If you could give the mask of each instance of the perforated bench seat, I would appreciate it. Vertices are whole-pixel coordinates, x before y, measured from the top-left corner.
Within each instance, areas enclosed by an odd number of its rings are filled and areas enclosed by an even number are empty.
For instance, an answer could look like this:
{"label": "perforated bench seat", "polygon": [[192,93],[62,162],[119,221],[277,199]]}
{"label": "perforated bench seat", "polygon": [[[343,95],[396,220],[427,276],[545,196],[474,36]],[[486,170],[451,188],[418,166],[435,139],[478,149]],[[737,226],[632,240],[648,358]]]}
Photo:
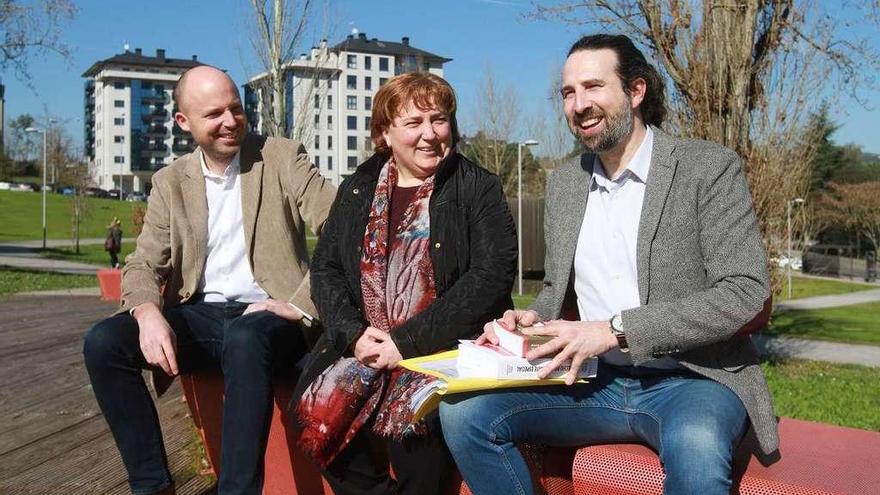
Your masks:
{"label": "perforated bench seat", "polygon": [[[785,418],[780,421],[781,459],[767,468],[748,454],[753,446],[744,444],[738,453],[735,494],[748,495],[867,495],[880,494],[880,433]],[[525,447],[524,453],[537,480],[547,495],[661,495],[664,475],[657,456],[651,449],[640,445],[622,444],[589,446],[578,449],[543,449]],[[284,417],[284,410],[292,392],[291,384],[275,383],[276,395],[269,440],[265,457],[266,469],[263,495],[333,495],[331,491],[312,464],[294,446],[293,436]],[[219,464],[223,382],[219,371],[181,376],[184,392],[194,420],[201,433],[211,465],[216,474]],[[472,495],[465,484],[452,479],[450,493]]]}

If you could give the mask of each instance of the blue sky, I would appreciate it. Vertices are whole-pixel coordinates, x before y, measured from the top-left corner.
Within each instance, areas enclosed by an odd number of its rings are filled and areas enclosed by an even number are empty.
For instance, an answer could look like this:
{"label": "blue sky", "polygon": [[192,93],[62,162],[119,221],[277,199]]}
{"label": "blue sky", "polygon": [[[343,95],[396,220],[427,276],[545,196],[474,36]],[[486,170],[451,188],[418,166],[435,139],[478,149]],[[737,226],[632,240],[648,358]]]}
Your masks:
{"label": "blue sky", "polygon": [[[526,113],[533,112],[546,103],[553,71],[560,66],[567,48],[587,28],[526,19],[522,16],[532,8],[528,0],[452,0],[425,2],[414,0],[337,0],[329,9],[327,19],[335,34],[330,37],[331,44],[339,41],[354,28],[379,39],[397,41],[403,36],[409,36],[413,46],[453,59],[445,68],[445,75],[458,92],[463,124],[468,131],[467,118],[486,64],[490,64],[500,83],[513,85],[520,96]],[[56,57],[34,58],[31,63],[37,93],[25,87],[10,73],[2,75],[6,88],[6,122],[24,112],[40,116],[47,110],[51,116],[65,122],[77,142],[81,142],[83,72],[94,62],[122,52],[124,43],[154,55],[157,48],[164,48],[168,57],[187,58],[196,53],[200,60],[226,69],[239,85],[250,75],[245,66],[258,67],[250,59],[247,32],[250,27],[250,2],[246,0],[110,1],[87,0],[76,2],[80,9],[76,20],[65,29],[64,38],[73,50],[71,61],[65,63]],[[839,143],[857,143],[866,151],[880,153],[880,141],[874,137],[880,125],[880,114],[874,108],[880,101],[880,91],[863,93],[872,109],[865,109],[845,97],[832,110],[832,116],[841,126],[833,138]]]}

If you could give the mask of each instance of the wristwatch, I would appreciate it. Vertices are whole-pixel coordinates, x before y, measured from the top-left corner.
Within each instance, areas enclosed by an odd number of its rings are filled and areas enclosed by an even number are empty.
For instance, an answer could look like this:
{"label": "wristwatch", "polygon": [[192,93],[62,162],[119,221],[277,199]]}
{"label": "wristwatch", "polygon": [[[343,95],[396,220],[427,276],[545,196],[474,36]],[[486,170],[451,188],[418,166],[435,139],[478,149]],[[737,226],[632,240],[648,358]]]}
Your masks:
{"label": "wristwatch", "polygon": [[615,314],[610,320],[610,325],[612,334],[616,337],[620,351],[625,353],[629,352],[629,350],[625,334],[624,335],[622,318],[620,314]]}

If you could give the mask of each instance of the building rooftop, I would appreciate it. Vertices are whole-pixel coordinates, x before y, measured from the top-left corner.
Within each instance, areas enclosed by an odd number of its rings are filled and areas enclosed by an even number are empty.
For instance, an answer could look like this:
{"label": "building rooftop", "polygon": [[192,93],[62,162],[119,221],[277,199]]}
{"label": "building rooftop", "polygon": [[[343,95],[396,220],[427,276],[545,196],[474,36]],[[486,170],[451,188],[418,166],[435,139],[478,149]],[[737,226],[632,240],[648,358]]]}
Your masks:
{"label": "building rooftop", "polygon": [[443,63],[450,62],[452,59],[447,58],[413,47],[409,43],[409,37],[402,37],[401,42],[382,41],[376,38],[368,39],[366,33],[360,33],[355,36],[354,34],[348,35],[346,39],[331,48],[331,50],[336,52],[343,51],[348,51],[386,55],[412,55],[418,57],[422,57],[426,59],[439,61]]}
{"label": "building rooftop", "polygon": [[90,77],[95,75],[107,66],[112,65],[142,66],[147,67],[162,67],[186,69],[205,64],[198,61],[195,54],[189,59],[178,59],[166,57],[164,49],[157,49],[155,56],[144,55],[141,48],[136,48],[133,53],[127,49],[122,53],[101,61],[96,62],[83,73],[81,77]]}

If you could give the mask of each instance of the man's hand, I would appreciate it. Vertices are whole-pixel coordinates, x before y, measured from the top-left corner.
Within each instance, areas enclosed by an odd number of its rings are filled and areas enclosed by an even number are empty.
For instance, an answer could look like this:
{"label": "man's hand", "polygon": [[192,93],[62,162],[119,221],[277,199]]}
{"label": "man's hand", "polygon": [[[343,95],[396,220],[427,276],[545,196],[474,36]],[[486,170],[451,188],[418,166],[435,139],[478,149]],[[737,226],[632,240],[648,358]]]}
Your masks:
{"label": "man's hand", "polygon": [[[534,310],[507,310],[502,317],[496,321],[504,328],[512,331],[516,329],[517,322],[521,327],[529,327],[540,321],[539,315]],[[484,333],[476,339],[475,344],[480,345],[487,342],[498,345],[498,339],[493,328],[494,321],[490,321],[484,325]]]}
{"label": "man's hand", "polygon": [[291,304],[273,299],[268,299],[264,301],[250,304],[242,314],[247,314],[260,311],[267,311],[290,321],[299,321],[303,319],[303,313]]}
{"label": "man's hand", "polygon": [[356,359],[363,364],[375,369],[386,369],[390,370],[396,368],[402,356],[388,333],[382,331],[373,327],[367,327],[363,333],[354,344],[354,354]]}
{"label": "man's hand", "polygon": [[523,333],[527,335],[546,335],[554,337],[551,341],[528,352],[526,358],[530,360],[555,354],[553,358],[539,373],[539,378],[544,378],[566,361],[571,360],[571,369],[565,376],[565,383],[569,385],[573,384],[577,378],[577,374],[584,360],[597,356],[617,346],[617,340],[611,331],[609,321],[592,321],[590,322],[555,320],[550,322],[545,322],[543,326],[522,329]]}
{"label": "man's hand", "polygon": [[140,348],[148,364],[162,368],[170,376],[178,375],[178,367],[176,359],[176,336],[159,309],[154,303],[148,302],[135,307],[132,314],[137,321],[139,329],[139,342]]}

